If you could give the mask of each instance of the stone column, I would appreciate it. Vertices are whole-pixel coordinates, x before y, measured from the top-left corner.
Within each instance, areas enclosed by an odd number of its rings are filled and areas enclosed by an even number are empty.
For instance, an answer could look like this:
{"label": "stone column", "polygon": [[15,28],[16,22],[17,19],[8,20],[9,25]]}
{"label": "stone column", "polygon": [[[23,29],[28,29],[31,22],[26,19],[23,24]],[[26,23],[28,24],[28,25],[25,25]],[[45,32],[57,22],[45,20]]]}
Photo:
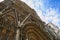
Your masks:
{"label": "stone column", "polygon": [[16,40],[19,40],[20,34],[20,32],[19,27],[16,31]]}

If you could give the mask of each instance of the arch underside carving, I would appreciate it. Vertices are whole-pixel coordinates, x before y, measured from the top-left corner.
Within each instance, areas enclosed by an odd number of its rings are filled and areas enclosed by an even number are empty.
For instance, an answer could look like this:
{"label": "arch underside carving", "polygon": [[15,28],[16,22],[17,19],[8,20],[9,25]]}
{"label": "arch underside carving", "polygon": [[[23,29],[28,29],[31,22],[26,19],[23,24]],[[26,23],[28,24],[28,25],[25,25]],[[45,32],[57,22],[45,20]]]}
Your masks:
{"label": "arch underside carving", "polygon": [[14,37],[16,33],[15,32],[16,28],[15,30],[15,15],[10,15],[14,13],[12,12],[11,14],[10,12],[6,14],[2,16],[1,16],[0,20],[1,18],[0,23],[0,40],[14,40],[16,38]]}
{"label": "arch underside carving", "polygon": [[47,38],[37,25],[35,24],[30,23],[30,24],[25,25],[23,29],[23,32],[25,32],[26,38],[26,39],[31,40],[49,40]]}
{"label": "arch underside carving", "polygon": [[[42,31],[39,26],[35,23],[28,23],[23,26],[25,27],[22,27],[22,32],[24,33],[23,37],[24,35],[23,39],[25,40],[29,39],[27,40],[49,40],[47,38]],[[8,38],[8,40],[14,40],[16,38],[14,36],[16,35],[13,31],[14,28],[13,28],[9,31],[4,27],[0,30],[2,30],[0,34],[1,36],[0,37],[3,37],[0,39],[4,40]],[[7,18],[6,22],[10,17],[10,21],[13,21],[13,17],[11,16],[6,15],[9,16],[5,18]],[[20,29],[20,31],[21,31],[21,30]]]}
{"label": "arch underside carving", "polygon": [[[22,30],[23,33],[26,33],[22,36],[24,36],[24,40],[28,39],[29,40],[49,40],[47,38],[42,31],[39,26],[35,23],[28,23],[26,24],[25,24]],[[15,22],[15,18],[13,17],[16,17],[12,15],[11,17],[11,14],[9,14],[4,16],[3,17],[3,18],[5,22],[4,26],[6,23],[7,26],[7,24],[9,25],[5,28],[4,29],[5,26],[3,28],[0,35],[2,35],[0,37],[3,37],[1,39],[3,40],[8,38],[8,40],[12,40],[16,38],[12,37],[15,35],[13,34],[17,35],[13,32],[15,28],[14,24]],[[11,24],[12,24],[10,28],[9,27],[10,30],[9,32],[8,30],[8,33],[6,28]],[[20,29],[20,31],[21,31],[21,30]],[[7,34],[8,34],[8,35],[7,36]]]}

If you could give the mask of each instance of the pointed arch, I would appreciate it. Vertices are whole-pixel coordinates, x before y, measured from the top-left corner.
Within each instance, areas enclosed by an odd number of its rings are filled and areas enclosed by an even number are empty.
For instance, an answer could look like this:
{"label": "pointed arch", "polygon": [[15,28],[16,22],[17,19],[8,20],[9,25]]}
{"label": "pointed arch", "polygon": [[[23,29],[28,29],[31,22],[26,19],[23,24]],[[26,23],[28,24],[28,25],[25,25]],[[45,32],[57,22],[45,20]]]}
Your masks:
{"label": "pointed arch", "polygon": [[25,24],[25,26],[23,28],[23,32],[25,33],[26,37],[28,37],[29,40],[48,40],[44,33],[36,23],[29,23]]}

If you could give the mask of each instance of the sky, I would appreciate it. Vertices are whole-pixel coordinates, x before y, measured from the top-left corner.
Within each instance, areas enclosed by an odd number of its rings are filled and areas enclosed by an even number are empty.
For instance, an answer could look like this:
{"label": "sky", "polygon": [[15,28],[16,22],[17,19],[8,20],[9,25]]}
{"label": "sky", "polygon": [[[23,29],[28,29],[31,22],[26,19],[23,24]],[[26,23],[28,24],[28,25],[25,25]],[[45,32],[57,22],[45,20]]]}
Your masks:
{"label": "sky", "polygon": [[[52,23],[60,28],[60,0],[20,0],[26,3],[28,5],[33,9],[34,9],[40,18],[45,22],[46,22],[46,24],[50,22],[52,22]],[[2,1],[4,0],[0,0],[0,2]]]}
{"label": "sky", "polygon": [[45,22],[46,22],[46,24],[50,22],[52,22],[52,23],[60,28],[60,0],[21,0],[24,2],[28,5],[33,9],[35,9],[35,10],[41,19]]}

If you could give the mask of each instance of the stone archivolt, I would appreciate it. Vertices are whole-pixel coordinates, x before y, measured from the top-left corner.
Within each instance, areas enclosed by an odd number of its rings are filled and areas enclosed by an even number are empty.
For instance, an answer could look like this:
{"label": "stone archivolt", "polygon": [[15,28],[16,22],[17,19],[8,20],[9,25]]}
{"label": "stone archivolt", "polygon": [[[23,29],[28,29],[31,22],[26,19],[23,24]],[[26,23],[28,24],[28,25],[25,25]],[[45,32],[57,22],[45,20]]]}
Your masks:
{"label": "stone archivolt", "polygon": [[[1,20],[0,20],[0,40],[54,40],[54,39],[51,39],[51,37],[49,36],[49,34],[46,32],[46,30],[44,30],[45,28],[43,21],[40,19],[34,10],[30,8],[29,6],[25,4],[24,2],[18,0],[11,0],[11,1],[10,0],[5,0],[5,1],[1,2],[1,4],[0,5],[3,4],[2,7],[0,6],[1,12],[2,14],[0,15],[0,18]],[[8,3],[6,4],[6,3]],[[6,6],[4,7],[4,6]],[[10,4],[10,5],[9,4]],[[3,7],[3,8],[2,7]],[[2,8],[2,9],[1,9]]]}

